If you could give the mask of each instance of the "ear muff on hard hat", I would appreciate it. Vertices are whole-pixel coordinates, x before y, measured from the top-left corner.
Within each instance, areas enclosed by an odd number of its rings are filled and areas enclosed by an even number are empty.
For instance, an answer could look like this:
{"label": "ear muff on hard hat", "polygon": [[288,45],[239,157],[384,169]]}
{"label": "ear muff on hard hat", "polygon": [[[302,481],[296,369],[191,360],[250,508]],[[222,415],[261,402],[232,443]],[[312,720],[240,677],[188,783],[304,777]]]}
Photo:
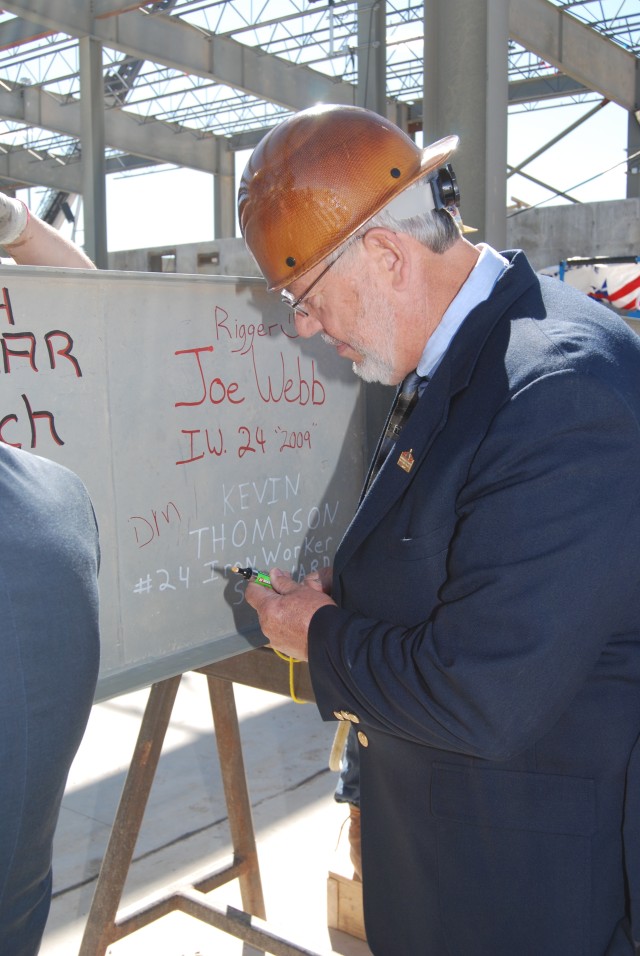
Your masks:
{"label": "ear muff on hard hat", "polygon": [[379,114],[358,107],[338,106],[320,106],[294,114],[269,132],[254,150],[243,173],[238,192],[238,208],[241,231],[247,246],[256,260],[272,291],[284,288],[311,269],[344,242],[393,198],[417,180],[442,166],[457,146],[459,138],[450,135],[424,149],[419,148],[408,135]]}

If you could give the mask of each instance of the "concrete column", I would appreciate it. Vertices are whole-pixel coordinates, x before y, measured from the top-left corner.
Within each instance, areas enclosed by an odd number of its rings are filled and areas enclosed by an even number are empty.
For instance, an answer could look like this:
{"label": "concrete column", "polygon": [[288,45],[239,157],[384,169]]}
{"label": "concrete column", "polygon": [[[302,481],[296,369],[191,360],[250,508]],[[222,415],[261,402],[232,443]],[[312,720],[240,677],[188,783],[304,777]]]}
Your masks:
{"label": "concrete column", "polygon": [[[383,116],[388,117],[386,89],[386,5],[385,0],[358,0],[358,73],[356,105],[369,109]],[[388,387],[376,383],[367,385],[363,392],[364,398],[364,423],[366,452],[368,457],[372,457],[377,444],[378,437],[385,421],[392,395]],[[395,117],[389,117],[393,122]]]}
{"label": "concrete column", "polygon": [[628,156],[636,158],[629,160],[627,170],[627,198],[640,198],[640,155],[634,155],[640,152],[640,62],[636,62],[636,85],[635,110],[628,113]]}
{"label": "concrete column", "polygon": [[81,148],[83,168],[83,205],[85,240],[84,250],[99,268],[108,268],[107,241],[105,141],[104,106],[104,85],[102,65],[102,46],[98,40],[83,36],[79,41],[81,120]]}
{"label": "concrete column", "polygon": [[365,107],[385,116],[387,112],[386,81],[386,0],[358,0],[358,75],[356,101],[358,106]]}
{"label": "concrete column", "polygon": [[235,238],[236,188],[234,161],[234,155],[231,150],[227,150],[219,155],[219,160],[217,164],[218,172],[214,177],[214,238]]}
{"label": "concrete column", "polygon": [[451,161],[461,189],[461,214],[465,223],[478,229],[471,241],[486,240],[499,249],[506,245],[506,192],[508,69],[508,0],[425,0],[425,46],[423,126],[425,145],[449,133],[457,133],[461,139],[460,147]]}

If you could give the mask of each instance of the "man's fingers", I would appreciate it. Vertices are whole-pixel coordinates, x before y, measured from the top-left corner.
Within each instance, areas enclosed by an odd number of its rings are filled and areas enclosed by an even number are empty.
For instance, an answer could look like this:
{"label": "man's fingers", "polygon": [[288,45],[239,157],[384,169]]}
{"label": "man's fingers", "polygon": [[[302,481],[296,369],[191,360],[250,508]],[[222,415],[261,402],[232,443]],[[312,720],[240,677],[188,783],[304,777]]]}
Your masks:
{"label": "man's fingers", "polygon": [[308,575],[304,577],[304,585],[314,590],[318,591],[322,591],[324,590],[322,581],[319,574],[315,572]]}
{"label": "man's fingers", "polygon": [[282,594],[289,594],[301,585],[294,581],[289,573],[284,572],[277,568],[275,568],[270,571],[270,579],[273,587],[276,592]]}
{"label": "man's fingers", "polygon": [[273,600],[276,596],[278,592],[262,585],[251,582],[246,585],[245,594],[245,601],[260,614],[262,609],[269,600]]}

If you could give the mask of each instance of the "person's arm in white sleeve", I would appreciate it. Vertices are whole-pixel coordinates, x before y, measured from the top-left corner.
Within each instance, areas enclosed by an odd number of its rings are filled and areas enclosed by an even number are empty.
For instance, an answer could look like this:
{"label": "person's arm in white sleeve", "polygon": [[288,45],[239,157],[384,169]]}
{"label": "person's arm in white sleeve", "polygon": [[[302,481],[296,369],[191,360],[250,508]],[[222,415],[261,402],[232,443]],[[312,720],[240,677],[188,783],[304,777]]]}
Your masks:
{"label": "person's arm in white sleeve", "polygon": [[0,192],[0,244],[18,265],[41,265],[93,269],[95,265],[78,246],[64,237],[55,229],[31,213],[23,202]]}

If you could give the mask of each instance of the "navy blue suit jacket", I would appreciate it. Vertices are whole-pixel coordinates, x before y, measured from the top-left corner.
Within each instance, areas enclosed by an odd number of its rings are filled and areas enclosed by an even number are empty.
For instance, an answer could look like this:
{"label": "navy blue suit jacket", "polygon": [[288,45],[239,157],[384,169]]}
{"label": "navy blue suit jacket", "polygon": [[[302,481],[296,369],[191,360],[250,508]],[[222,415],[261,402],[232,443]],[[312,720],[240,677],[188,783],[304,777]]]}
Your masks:
{"label": "navy blue suit jacket", "polygon": [[0,442],[0,749],[0,953],[4,956],[22,956],[37,953],[49,910],[52,882],[52,846],[67,775],[89,717],[98,674],[99,652],[98,587],[99,543],[95,517],[87,491],[78,477],[60,465]]}
{"label": "navy blue suit jacket", "polygon": [[[376,956],[597,956],[633,953],[629,923],[640,878],[640,773],[636,748],[640,726],[640,338],[608,310],[555,280],[536,277],[522,253],[507,254],[511,262],[490,297],[469,314],[350,525],[334,561],[334,597],[339,607],[322,607],[312,618],[309,637],[310,668],[318,705],[324,719],[349,719],[359,732],[365,917],[369,943]],[[409,473],[397,464],[400,452],[410,450],[415,462]]]}

